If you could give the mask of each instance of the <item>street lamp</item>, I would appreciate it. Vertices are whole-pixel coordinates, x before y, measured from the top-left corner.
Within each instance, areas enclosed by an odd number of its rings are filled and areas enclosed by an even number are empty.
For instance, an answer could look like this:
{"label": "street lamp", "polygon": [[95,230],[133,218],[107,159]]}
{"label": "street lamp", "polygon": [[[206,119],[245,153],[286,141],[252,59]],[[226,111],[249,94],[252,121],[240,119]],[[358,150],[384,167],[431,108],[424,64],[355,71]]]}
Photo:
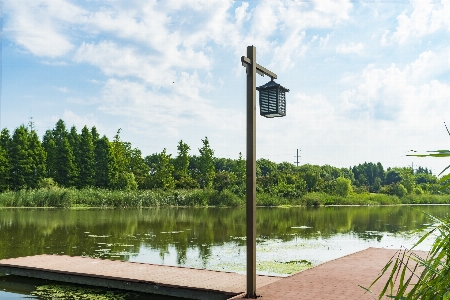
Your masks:
{"label": "street lamp", "polygon": [[260,115],[269,118],[286,116],[286,102],[285,93],[290,91],[289,90],[272,80],[271,81],[262,86],[256,88],[259,92]]}
{"label": "street lamp", "polygon": [[[246,221],[247,225],[246,232],[247,256],[247,298],[256,298],[256,198],[256,89],[260,90],[260,115],[271,118],[276,117],[281,117],[286,115],[286,105],[285,92],[289,92],[289,90],[274,82],[273,79],[277,79],[277,75],[269,70],[256,63],[256,48],[253,46],[247,46],[247,57],[243,56],[241,58],[242,65],[246,67],[247,79],[247,118],[246,179]],[[263,76],[266,75],[271,77],[271,81],[263,86],[256,88],[256,73]]]}

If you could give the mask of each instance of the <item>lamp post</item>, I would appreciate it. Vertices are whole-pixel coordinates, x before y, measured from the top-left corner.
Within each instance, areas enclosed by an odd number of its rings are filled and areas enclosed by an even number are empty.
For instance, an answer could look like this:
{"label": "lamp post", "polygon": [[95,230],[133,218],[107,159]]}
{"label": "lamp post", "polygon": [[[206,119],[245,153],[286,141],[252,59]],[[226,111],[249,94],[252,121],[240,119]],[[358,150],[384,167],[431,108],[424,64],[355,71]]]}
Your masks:
{"label": "lamp post", "polygon": [[[277,75],[269,70],[256,63],[256,48],[253,46],[247,46],[247,57],[243,56],[241,58],[242,65],[246,67],[247,79],[247,119],[246,166],[246,220],[247,268],[247,298],[256,298],[256,89],[260,90],[260,114],[268,118],[286,116],[286,111],[285,92],[290,91],[276,83],[272,79],[277,79]],[[256,73],[263,76],[266,75],[270,77],[272,81],[263,86],[256,88]]]}

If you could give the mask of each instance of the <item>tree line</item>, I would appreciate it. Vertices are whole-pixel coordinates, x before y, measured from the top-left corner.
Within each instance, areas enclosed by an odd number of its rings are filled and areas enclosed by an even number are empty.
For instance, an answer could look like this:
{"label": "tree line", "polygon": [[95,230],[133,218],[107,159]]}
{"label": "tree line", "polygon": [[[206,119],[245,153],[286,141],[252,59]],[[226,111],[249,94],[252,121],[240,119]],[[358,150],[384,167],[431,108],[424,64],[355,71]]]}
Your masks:
{"label": "tree line", "polygon": [[[198,155],[190,155],[190,146],[180,140],[177,146],[177,154],[174,158],[163,149],[162,152],[143,157],[140,150],[132,147],[131,143],[120,140],[120,128],[111,142],[105,135],[101,136],[95,127],[89,128],[85,125],[79,133],[74,125],[68,130],[63,120],[59,120],[53,129],[46,130],[41,141],[33,126],[20,125],[12,134],[5,127],[0,134],[0,192],[14,190],[45,188],[56,186],[80,188],[93,187],[120,190],[153,189],[171,190],[182,189],[213,189],[220,192],[227,191],[240,196],[245,195],[245,161],[240,153],[238,159],[216,158],[207,137],[202,140],[202,147],[198,149]],[[257,191],[275,196],[291,198],[300,197],[306,193],[321,192],[341,196],[346,196],[352,193],[372,192],[401,196],[409,194],[433,194],[448,193],[448,189],[442,190],[439,180],[430,170],[420,167],[415,170],[409,167],[393,168],[384,169],[381,163],[365,163],[347,168],[339,168],[328,165],[323,166],[307,164],[298,167],[288,162],[277,163],[262,158],[257,161]]]}

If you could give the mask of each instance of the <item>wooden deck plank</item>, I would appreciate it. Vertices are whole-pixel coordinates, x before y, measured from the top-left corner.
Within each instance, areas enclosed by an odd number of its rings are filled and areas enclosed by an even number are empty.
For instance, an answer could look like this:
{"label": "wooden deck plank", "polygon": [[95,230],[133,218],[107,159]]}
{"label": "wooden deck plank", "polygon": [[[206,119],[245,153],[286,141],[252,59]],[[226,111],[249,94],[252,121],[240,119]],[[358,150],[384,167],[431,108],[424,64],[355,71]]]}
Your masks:
{"label": "wooden deck plank", "polygon": [[[158,265],[83,257],[74,257],[59,255],[38,255],[0,260],[0,272],[24,276],[70,282],[114,288],[196,299],[217,299],[227,299],[244,292],[246,281],[245,275],[228,272],[223,272],[200,269]],[[280,280],[282,277],[266,276],[257,276],[257,286],[261,287],[267,284]]]}

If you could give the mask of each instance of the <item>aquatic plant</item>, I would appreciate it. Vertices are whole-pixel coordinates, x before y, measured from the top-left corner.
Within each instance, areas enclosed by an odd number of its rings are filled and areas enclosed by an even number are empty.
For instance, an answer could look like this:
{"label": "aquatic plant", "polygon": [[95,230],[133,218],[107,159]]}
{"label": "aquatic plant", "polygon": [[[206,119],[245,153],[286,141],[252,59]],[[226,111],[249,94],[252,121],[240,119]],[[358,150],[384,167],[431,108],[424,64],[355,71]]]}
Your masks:
{"label": "aquatic plant", "polygon": [[37,286],[35,291],[31,292],[31,294],[39,297],[39,299],[49,300],[58,299],[88,300],[92,299],[101,300],[124,300],[130,297],[131,293],[127,293],[122,291],[114,291],[97,288],[66,285],[44,285],[40,286]]}

